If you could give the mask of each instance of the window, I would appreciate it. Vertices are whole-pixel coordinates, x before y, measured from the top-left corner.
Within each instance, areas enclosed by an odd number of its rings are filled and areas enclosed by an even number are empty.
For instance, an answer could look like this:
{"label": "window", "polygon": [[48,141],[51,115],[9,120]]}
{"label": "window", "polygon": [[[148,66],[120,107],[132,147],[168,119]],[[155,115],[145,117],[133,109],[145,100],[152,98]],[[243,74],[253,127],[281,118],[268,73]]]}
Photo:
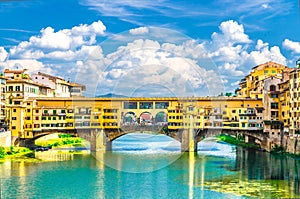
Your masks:
{"label": "window", "polygon": [[12,117],[12,120],[16,120],[16,117]]}
{"label": "window", "polygon": [[278,98],[278,94],[271,94],[271,98]]}
{"label": "window", "polygon": [[46,120],[46,116],[45,118],[43,115],[42,120]]}
{"label": "window", "polygon": [[16,109],[13,109],[13,112],[16,112]]}
{"label": "window", "polygon": [[270,87],[270,91],[276,91],[276,86],[275,85],[271,85]]}
{"label": "window", "polygon": [[16,128],[16,126],[12,126],[12,129],[15,130]]}
{"label": "window", "polygon": [[37,116],[36,115],[35,120],[39,120],[39,117]]}
{"label": "window", "polygon": [[276,70],[272,70],[272,73],[275,74],[276,72]]}
{"label": "window", "polygon": [[27,109],[27,112],[30,113],[32,111],[29,109]]}
{"label": "window", "polygon": [[20,86],[16,86],[16,91],[21,91],[21,90]]}
{"label": "window", "polygon": [[271,109],[278,109],[278,103],[271,103]]}
{"label": "window", "polygon": [[9,86],[8,89],[8,91],[13,91],[13,86]]}
{"label": "window", "polygon": [[35,113],[39,113],[39,110],[36,110]]}
{"label": "window", "polygon": [[268,74],[268,70],[264,70],[264,74]]}
{"label": "window", "polygon": [[15,101],[14,104],[16,105],[20,105],[22,103],[19,101]]}

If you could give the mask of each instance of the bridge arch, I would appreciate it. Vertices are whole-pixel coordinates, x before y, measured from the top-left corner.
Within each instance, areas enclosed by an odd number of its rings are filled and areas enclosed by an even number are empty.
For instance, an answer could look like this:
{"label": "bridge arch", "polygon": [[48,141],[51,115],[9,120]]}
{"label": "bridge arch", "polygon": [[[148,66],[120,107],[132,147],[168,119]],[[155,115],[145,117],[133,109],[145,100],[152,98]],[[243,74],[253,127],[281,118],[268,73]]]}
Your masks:
{"label": "bridge arch", "polygon": [[141,120],[139,121],[141,125],[152,125],[154,121],[153,121],[154,119],[152,113],[148,111],[145,111],[141,113],[139,119]]}
{"label": "bridge arch", "polygon": [[167,123],[167,113],[163,111],[158,112],[155,116],[155,123],[158,124],[162,124],[162,125]]}
{"label": "bridge arch", "polygon": [[125,113],[123,117],[123,122],[122,120],[123,125],[133,125],[137,124],[137,116],[134,112],[130,111],[130,112]]}

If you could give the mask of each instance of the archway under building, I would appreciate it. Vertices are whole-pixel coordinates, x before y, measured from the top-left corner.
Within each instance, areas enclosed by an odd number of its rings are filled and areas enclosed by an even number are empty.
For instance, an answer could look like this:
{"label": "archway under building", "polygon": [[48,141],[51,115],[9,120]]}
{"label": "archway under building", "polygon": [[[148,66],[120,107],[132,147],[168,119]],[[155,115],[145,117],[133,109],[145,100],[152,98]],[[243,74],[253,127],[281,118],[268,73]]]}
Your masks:
{"label": "archway under building", "polygon": [[123,125],[133,125],[137,124],[137,117],[135,113],[133,112],[127,112],[123,117]]}
{"label": "archway under building", "polygon": [[162,111],[160,112],[158,112],[155,117],[155,124],[158,125],[166,125],[167,123],[167,113],[166,113]]}

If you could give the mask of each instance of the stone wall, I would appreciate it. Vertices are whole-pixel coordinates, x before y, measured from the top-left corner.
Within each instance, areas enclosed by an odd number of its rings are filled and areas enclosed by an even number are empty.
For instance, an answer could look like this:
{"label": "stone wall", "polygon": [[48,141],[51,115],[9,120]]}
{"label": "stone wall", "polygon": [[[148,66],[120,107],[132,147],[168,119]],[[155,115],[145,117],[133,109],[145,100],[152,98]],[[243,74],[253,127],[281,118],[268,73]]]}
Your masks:
{"label": "stone wall", "polygon": [[5,131],[7,132],[0,132],[0,146],[2,146],[6,147],[11,146],[11,132],[9,131]]}
{"label": "stone wall", "polygon": [[295,154],[299,154],[300,152],[300,136],[296,138],[295,138],[292,136],[285,136],[284,135],[282,144],[284,148],[285,148],[287,152]]}

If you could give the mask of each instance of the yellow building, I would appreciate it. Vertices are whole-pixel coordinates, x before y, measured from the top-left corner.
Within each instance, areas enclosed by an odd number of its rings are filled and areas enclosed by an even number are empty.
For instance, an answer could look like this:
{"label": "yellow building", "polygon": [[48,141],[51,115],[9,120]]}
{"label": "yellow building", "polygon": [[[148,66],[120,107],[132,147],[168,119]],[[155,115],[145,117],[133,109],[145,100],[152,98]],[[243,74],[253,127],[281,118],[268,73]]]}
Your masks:
{"label": "yellow building", "polygon": [[[178,102],[178,105],[168,107],[168,128],[171,130],[177,130],[183,128],[189,128],[189,123],[192,123],[193,127],[197,129],[217,129],[240,130],[262,130],[262,101],[257,99],[233,98],[195,98],[193,103],[189,100]],[[191,122],[188,121],[192,120]]]}
{"label": "yellow building", "polygon": [[263,92],[263,88],[264,80],[269,77],[276,77],[281,78],[284,70],[289,68],[286,66],[273,62],[272,63],[271,61],[266,63],[258,65],[252,68],[252,70],[249,75],[242,79],[240,83],[240,87],[237,91],[237,96],[242,97],[246,97],[262,99]]}
{"label": "yellow building", "polygon": [[293,136],[295,136],[300,133],[300,108],[299,110],[300,104],[300,66],[299,59],[297,63],[298,66],[299,67],[290,72],[289,90],[290,94],[290,105],[289,109],[290,113],[290,134]]}

